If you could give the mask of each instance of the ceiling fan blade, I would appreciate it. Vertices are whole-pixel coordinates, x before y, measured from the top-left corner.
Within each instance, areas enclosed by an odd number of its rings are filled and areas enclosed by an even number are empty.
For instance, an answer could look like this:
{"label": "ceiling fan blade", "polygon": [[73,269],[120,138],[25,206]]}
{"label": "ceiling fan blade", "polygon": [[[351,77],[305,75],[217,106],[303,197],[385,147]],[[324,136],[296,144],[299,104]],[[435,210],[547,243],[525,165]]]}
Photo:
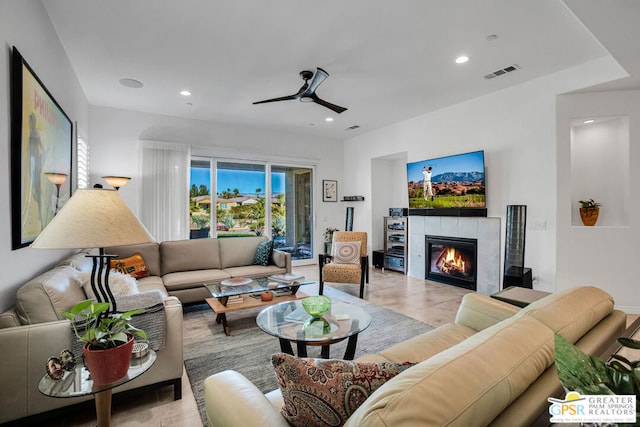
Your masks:
{"label": "ceiling fan blade", "polygon": [[340,114],[348,109],[328,102],[323,100],[316,96],[312,96],[313,102],[314,102],[327,108],[330,109],[338,114]]}
{"label": "ceiling fan blade", "polygon": [[270,99],[265,100],[256,102],[253,102],[254,105],[257,104],[282,101],[290,100],[299,99],[302,95],[308,88],[309,87],[308,83],[305,82],[303,85],[296,94],[287,96]]}
{"label": "ceiling fan blade", "polygon": [[320,68],[317,68],[317,70],[315,74],[311,83],[306,91],[307,94],[311,94],[315,92],[318,86],[326,80],[329,76],[329,74],[324,70]]}
{"label": "ceiling fan blade", "polygon": [[294,100],[299,98],[299,94],[295,94],[297,95],[292,95],[281,97],[264,100],[256,102],[253,102],[254,106],[256,104],[260,104],[274,102],[290,100]]}

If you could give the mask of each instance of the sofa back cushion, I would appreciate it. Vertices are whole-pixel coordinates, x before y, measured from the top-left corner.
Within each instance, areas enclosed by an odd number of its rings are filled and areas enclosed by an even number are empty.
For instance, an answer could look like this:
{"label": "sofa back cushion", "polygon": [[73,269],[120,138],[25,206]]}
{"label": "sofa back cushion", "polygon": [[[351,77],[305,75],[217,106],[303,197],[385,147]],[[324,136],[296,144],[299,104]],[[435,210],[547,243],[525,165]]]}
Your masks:
{"label": "sofa back cushion", "polygon": [[162,275],[175,272],[212,269],[220,269],[220,261],[218,239],[208,238],[203,239],[182,240],[174,241],[165,241],[160,244],[160,251],[162,263]]}
{"label": "sofa back cushion", "polygon": [[569,288],[550,295],[529,305],[516,314],[516,316],[531,317],[535,318],[555,332],[561,335],[570,342],[574,343],[614,310],[614,299],[607,293],[600,289],[588,286]]}
{"label": "sofa back cushion", "polygon": [[478,333],[459,344],[434,356],[403,372],[375,391],[349,419],[344,426],[407,426],[411,425],[450,426],[487,425],[521,394],[554,362],[554,333],[535,319],[527,317],[515,317],[503,321]]}
{"label": "sofa back cushion", "polygon": [[76,269],[70,266],[58,266],[29,281],[18,290],[16,296],[16,312],[22,324],[32,324],[55,321],[65,319],[60,313],[68,310],[79,302],[87,299],[81,287],[76,280]]}
{"label": "sofa back cushion", "polygon": [[152,242],[154,243],[149,243],[121,246],[109,247],[105,248],[105,253],[116,255],[121,259],[129,258],[137,254],[141,256],[148,271],[150,276],[161,276],[162,274],[161,268],[160,247],[158,243]]}
{"label": "sofa back cushion", "polygon": [[251,237],[246,237],[224,238],[218,239],[220,246],[220,256],[221,268],[225,268],[252,265],[258,244],[269,239],[264,236]]}

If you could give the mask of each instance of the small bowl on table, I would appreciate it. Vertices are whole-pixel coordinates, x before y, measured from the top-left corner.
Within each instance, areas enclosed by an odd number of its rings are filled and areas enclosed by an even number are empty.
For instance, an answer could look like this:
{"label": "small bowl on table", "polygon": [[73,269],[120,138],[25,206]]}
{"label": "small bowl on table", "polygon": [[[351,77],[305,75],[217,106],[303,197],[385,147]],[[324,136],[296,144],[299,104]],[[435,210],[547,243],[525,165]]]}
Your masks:
{"label": "small bowl on table", "polygon": [[302,300],[302,305],[304,309],[308,314],[314,318],[320,318],[328,311],[331,306],[331,300],[325,296],[319,295],[317,296],[313,296],[307,297]]}

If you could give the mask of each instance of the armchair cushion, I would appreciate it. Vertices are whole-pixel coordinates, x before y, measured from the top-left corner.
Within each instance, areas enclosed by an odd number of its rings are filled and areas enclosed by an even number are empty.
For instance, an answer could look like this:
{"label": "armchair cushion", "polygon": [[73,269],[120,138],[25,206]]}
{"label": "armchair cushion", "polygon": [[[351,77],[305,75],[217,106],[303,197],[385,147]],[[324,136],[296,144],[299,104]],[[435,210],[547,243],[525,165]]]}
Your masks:
{"label": "armchair cushion", "polygon": [[415,364],[410,362],[400,363],[370,363],[328,359],[299,358],[282,353],[272,355],[272,361],[284,401],[282,414],[292,426],[334,426],[343,425],[355,410],[377,389],[389,380]]}
{"label": "armchair cushion", "polygon": [[337,242],[333,243],[333,262],[337,264],[360,264],[360,256],[361,242],[357,241],[351,241],[349,242]]}
{"label": "armchair cushion", "polygon": [[358,284],[361,280],[361,264],[344,264],[330,263],[325,265],[322,270],[323,277],[323,281],[339,283],[353,283]]}

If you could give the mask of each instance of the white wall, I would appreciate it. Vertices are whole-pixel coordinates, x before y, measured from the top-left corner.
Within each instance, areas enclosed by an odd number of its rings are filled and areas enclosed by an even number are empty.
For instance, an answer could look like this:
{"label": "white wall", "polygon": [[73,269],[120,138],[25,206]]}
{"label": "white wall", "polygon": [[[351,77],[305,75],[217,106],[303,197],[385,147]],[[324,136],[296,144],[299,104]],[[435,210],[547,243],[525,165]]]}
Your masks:
{"label": "white wall", "polygon": [[12,46],[16,46],[20,52],[73,122],[77,122],[82,129],[88,129],[88,103],[64,50],[51,24],[44,8],[39,0],[0,0],[0,38],[3,42],[3,53],[0,57],[0,127],[2,134],[0,141],[1,150],[0,161],[0,168],[3,172],[3,178],[0,182],[0,268],[3,277],[0,283],[0,312],[14,304],[16,289],[24,282],[64,257],[69,252],[63,251],[24,248],[12,251],[11,245],[10,142],[10,62]]}
{"label": "white wall", "polygon": [[322,234],[327,227],[344,229],[344,203],[322,203],[321,184],[323,179],[339,180],[338,199],[345,194],[342,185],[342,143],[336,140],[225,124],[101,107],[92,107],[90,113],[92,126],[89,144],[91,161],[91,184],[104,183],[100,177],[107,175],[122,175],[134,178],[119,192],[134,212],[140,213],[139,196],[141,181],[139,140],[149,140],[189,144],[193,154],[209,153],[213,156],[279,162],[302,162],[316,165],[314,202],[316,207],[315,230],[316,251],[321,249],[323,240]]}
{"label": "white wall", "polygon": [[[362,194],[371,201],[371,189],[365,177],[372,177],[371,159],[406,150],[408,162],[477,150],[485,150],[488,216],[501,218],[503,237],[506,206],[510,204],[524,204],[528,206],[528,224],[525,261],[539,279],[533,286],[538,289],[552,291],[556,289],[556,191],[561,184],[556,178],[556,95],[621,76],[620,68],[612,59],[604,58],[583,65],[408,120],[346,141],[344,155],[350,166],[345,172],[345,185],[349,193]],[[357,219],[365,230],[372,234],[371,204],[365,200]],[[394,189],[388,203],[399,194],[406,194],[406,184]]]}
{"label": "white wall", "polygon": [[[606,92],[565,95],[558,97],[557,110],[558,123],[557,134],[558,177],[557,212],[557,276],[559,289],[577,285],[592,284],[603,288],[613,295],[619,308],[631,313],[640,313],[640,293],[638,289],[637,256],[639,252],[640,232],[640,217],[637,213],[640,208],[640,192],[636,186],[640,179],[640,171],[637,167],[640,161],[640,91]],[[627,151],[624,160],[615,163],[620,165],[616,171],[610,170],[615,166],[603,167],[593,171],[593,175],[585,177],[593,183],[589,197],[603,202],[600,215],[604,217],[593,227],[584,227],[571,219],[578,207],[576,199],[583,182],[572,182],[573,167],[571,149],[571,122],[578,118],[583,119],[593,117],[624,117],[622,129],[628,129],[627,144],[611,140],[611,152]],[[620,179],[607,180],[611,176],[617,177],[621,172],[628,177],[628,182],[619,184]],[[626,209],[629,213],[628,217],[611,211]],[[616,183],[624,188],[609,188]],[[603,130],[601,125],[595,130]]]}

